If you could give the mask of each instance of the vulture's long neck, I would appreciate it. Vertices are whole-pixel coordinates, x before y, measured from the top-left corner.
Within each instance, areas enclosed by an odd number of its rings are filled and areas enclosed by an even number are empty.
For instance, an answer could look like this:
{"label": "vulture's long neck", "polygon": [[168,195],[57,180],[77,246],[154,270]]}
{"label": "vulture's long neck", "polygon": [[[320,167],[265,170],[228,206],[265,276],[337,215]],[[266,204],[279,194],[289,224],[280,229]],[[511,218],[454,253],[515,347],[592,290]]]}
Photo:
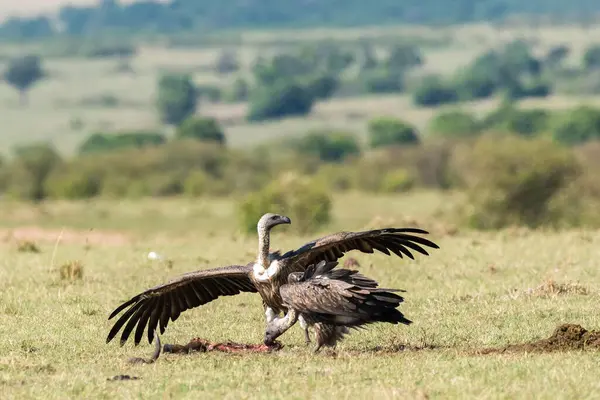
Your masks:
{"label": "vulture's long neck", "polygon": [[260,229],[258,237],[258,263],[266,269],[269,267],[269,259],[270,237],[270,229]]}

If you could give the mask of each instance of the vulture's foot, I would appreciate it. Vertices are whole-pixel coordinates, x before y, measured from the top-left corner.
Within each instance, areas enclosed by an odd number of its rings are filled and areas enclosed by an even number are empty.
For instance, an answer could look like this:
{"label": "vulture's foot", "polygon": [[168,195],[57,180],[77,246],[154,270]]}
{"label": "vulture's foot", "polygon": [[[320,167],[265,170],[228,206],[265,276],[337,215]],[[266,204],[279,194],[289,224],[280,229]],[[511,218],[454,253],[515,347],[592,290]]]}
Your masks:
{"label": "vulture's foot", "polygon": [[306,345],[309,345],[311,342],[310,336],[308,330],[309,329],[305,329],[304,331],[305,341]]}

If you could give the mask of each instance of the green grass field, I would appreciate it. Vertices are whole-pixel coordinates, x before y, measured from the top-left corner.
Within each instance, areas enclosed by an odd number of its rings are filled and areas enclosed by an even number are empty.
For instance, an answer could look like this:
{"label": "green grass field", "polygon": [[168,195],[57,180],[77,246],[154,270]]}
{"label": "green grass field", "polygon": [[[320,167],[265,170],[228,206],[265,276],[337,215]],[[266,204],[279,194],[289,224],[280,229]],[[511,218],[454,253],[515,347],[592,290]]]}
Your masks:
{"label": "green grass field", "polygon": [[[536,340],[550,336],[556,326],[565,323],[579,324],[590,330],[598,328],[600,234],[596,231],[547,232],[512,229],[487,234],[453,229],[447,214],[453,199],[426,191],[403,196],[380,197],[352,194],[334,197],[334,220],[324,231],[303,238],[286,233],[286,227],[275,228],[272,248],[292,249],[323,233],[388,226],[419,226],[432,231],[430,238],[442,247],[415,261],[353,252],[363,273],[380,281],[383,286],[407,289],[402,310],[415,323],[409,327],[377,325],[351,335],[339,345],[335,354],[325,351],[315,355],[305,344],[298,324],[280,338],[285,347],[273,354],[229,354],[214,352],[185,355],[164,354],[152,365],[130,365],[125,362],[131,356],[148,357],[154,348],[146,341],[136,348],[130,343],[120,349],[118,342],[104,343],[111,324],[106,317],[121,302],[141,291],[187,271],[250,261],[255,257],[256,239],[238,233],[233,202],[221,200],[153,200],[113,202],[104,199],[90,203],[48,203],[37,207],[2,202],[0,244],[0,388],[3,398],[342,398],[493,398],[580,399],[597,397],[599,352],[587,351],[474,355],[480,349]],[[259,295],[244,294],[217,300],[205,306],[186,312],[164,332],[163,343],[186,343],[193,337],[251,343],[261,343],[264,320]],[[82,277],[62,280],[59,267],[75,259],[82,263]],[[36,244],[40,252],[18,251],[26,239]],[[148,261],[146,255],[152,249],[171,262]],[[129,381],[106,381],[119,373],[141,378]],[[549,290],[542,285],[550,280],[566,288],[563,292]]]}

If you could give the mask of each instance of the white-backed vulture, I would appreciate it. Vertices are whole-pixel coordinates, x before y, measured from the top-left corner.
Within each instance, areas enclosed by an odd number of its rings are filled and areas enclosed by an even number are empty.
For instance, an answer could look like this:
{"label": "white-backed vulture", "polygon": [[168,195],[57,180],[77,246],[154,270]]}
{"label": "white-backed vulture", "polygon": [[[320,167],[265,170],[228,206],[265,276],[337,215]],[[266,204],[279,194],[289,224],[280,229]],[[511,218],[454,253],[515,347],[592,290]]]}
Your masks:
{"label": "white-backed vulture", "polygon": [[372,323],[383,322],[408,325],[412,323],[397,308],[405,299],[393,292],[404,292],[404,290],[379,288],[377,282],[358,273],[358,271],[345,269],[334,269],[338,262],[321,261],[308,267],[304,273],[296,272],[289,274],[288,283],[280,286],[280,295],[288,311],[285,317],[276,318],[267,324],[264,340],[265,344],[273,344],[276,338],[289,329],[299,317],[303,317],[306,324],[314,327],[316,343],[315,353],[324,345],[332,348],[350,332],[349,328],[357,329]]}
{"label": "white-backed vulture", "polygon": [[175,322],[181,313],[189,309],[211,302],[221,296],[237,295],[242,292],[259,293],[263,301],[267,322],[272,321],[278,314],[287,312],[278,289],[287,282],[288,275],[293,272],[304,272],[309,265],[325,261],[335,261],[349,251],[358,250],[364,253],[372,253],[376,250],[387,255],[393,253],[402,258],[404,256],[414,259],[411,250],[428,255],[423,246],[439,248],[435,243],[414,234],[428,234],[428,232],[417,228],[396,228],[382,229],[359,232],[340,232],[314,240],[295,250],[288,251],[284,254],[269,251],[271,229],[279,224],[291,224],[289,217],[268,213],[261,217],[257,225],[258,237],[258,255],[256,260],[244,265],[233,265],[212,269],[195,271],[179,276],[167,283],[153,287],[133,297],[116,308],[109,316],[109,320],[125,310],[114,324],[107,337],[107,343],[111,341],[124,326],[120,339],[121,347],[135,329],[134,342],[137,346],[142,338],[147,327],[147,341],[151,344],[158,326],[162,335],[170,320]]}

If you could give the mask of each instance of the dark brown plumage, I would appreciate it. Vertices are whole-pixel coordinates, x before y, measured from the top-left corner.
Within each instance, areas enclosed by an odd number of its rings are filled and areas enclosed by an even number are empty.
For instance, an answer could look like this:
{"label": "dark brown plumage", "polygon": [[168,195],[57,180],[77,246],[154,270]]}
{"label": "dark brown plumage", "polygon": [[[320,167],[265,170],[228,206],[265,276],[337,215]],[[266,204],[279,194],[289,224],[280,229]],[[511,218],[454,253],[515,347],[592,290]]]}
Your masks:
{"label": "dark brown plumage", "polygon": [[265,343],[271,343],[294,323],[297,317],[302,316],[309,326],[314,326],[317,345],[316,352],[324,345],[333,347],[349,332],[349,328],[361,328],[369,324],[379,322],[411,324],[397,308],[405,299],[393,292],[403,292],[403,290],[378,288],[377,282],[360,274],[356,271],[345,269],[334,269],[338,262],[322,262],[309,266],[304,274],[296,273],[290,274],[288,283],[280,288],[281,297],[288,308],[288,316],[276,319],[268,324],[265,335]]}
{"label": "dark brown plumage", "polygon": [[251,279],[252,263],[245,266],[235,265],[219,268],[188,273],[176,278],[165,284],[159,285],[140,293],[118,307],[109,315],[110,320],[127,307],[130,307],[114,324],[107,337],[107,343],[113,339],[121,328],[125,325],[120,342],[124,344],[135,327],[135,345],[140,342],[143,335],[144,327],[148,327],[147,333],[148,343],[152,342],[156,328],[160,325],[160,332],[163,334],[170,320],[175,322],[181,313],[187,310],[207,303],[221,296],[230,296],[245,292],[256,293],[257,289]]}
{"label": "dark brown plumage", "polygon": [[144,291],[119,306],[110,314],[109,320],[124,311],[114,324],[107,337],[107,343],[111,341],[123,327],[120,340],[122,346],[134,331],[134,344],[139,344],[147,327],[147,342],[151,343],[158,326],[162,335],[169,321],[175,321],[183,311],[208,303],[221,296],[235,295],[243,292],[260,293],[269,323],[278,314],[287,312],[287,307],[281,298],[280,287],[287,282],[289,274],[295,272],[304,273],[309,265],[324,261],[335,261],[349,251],[358,250],[364,253],[372,253],[376,250],[388,255],[395,254],[402,258],[404,256],[414,259],[412,250],[428,256],[423,246],[439,248],[435,243],[413,234],[428,234],[424,230],[412,228],[395,228],[358,232],[341,232],[326,236],[308,243],[296,250],[289,251],[283,255],[278,251],[269,253],[270,231],[275,225],[292,223],[288,217],[274,214],[265,214],[259,221],[257,228],[259,238],[258,255],[256,261],[243,266],[237,265],[193,272],[180,276],[169,282]]}

